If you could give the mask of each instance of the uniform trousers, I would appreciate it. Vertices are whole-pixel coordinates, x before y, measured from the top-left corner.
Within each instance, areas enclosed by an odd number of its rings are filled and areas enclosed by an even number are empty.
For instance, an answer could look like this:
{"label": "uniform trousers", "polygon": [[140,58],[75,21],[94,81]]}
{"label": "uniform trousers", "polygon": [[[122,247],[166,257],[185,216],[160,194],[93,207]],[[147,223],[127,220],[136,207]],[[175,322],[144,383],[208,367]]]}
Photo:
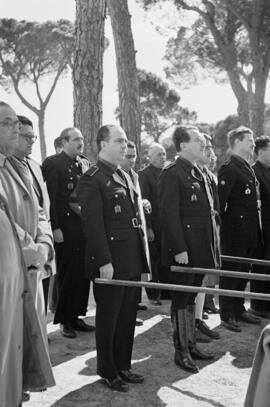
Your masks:
{"label": "uniform trousers", "polygon": [[85,315],[87,310],[89,292],[90,288],[90,281],[85,276],[85,241],[81,240],[65,240],[63,243],[55,245],[57,266],[57,282],[59,295],[54,320],[55,324],[60,323],[64,324],[73,323],[79,315]]}
{"label": "uniform trousers", "polygon": [[[201,287],[204,275],[178,272],[170,272],[171,282],[173,284],[181,285]],[[172,301],[172,310],[184,309],[189,305],[193,305],[197,294],[195,291],[194,293],[181,291],[171,291]],[[174,264],[179,265],[180,264]]]}
{"label": "uniform trousers", "polygon": [[[262,259],[266,260],[270,260],[270,240],[264,235],[264,245],[259,245],[254,254],[254,258]],[[270,281],[251,280],[250,284],[251,292],[256,292],[270,294]],[[270,312],[270,301],[251,299],[251,308],[259,312]],[[270,274],[270,267],[254,265],[253,264],[252,269],[252,273],[265,274]]]}
{"label": "uniform trousers", "polygon": [[115,378],[121,370],[129,370],[131,367],[131,360],[137,311],[137,307],[140,291],[141,290],[135,287],[101,285],[93,283],[93,287],[96,304],[96,338],[97,360],[97,373],[102,377],[111,380]]}
{"label": "uniform trousers", "polygon": [[[228,321],[229,318],[238,318],[242,313],[246,311],[244,305],[245,300],[246,299],[242,298],[219,296],[220,316],[222,321]],[[220,276],[219,289],[226,289],[231,290],[244,291],[248,280],[247,279],[233,278]],[[234,247],[233,253],[225,253],[228,255],[232,255],[232,256],[249,258],[254,256],[255,248],[251,247],[237,246],[239,247]],[[249,272],[251,267],[250,264],[245,264],[229,262],[222,262],[222,268],[225,270],[231,270],[241,272]]]}

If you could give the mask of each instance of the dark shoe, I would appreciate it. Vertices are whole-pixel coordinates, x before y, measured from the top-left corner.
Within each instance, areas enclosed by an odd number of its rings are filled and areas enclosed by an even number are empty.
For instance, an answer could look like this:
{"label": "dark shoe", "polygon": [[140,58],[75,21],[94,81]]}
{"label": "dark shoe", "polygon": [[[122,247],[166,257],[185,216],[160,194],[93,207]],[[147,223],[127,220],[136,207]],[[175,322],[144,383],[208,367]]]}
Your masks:
{"label": "dark shoe", "polygon": [[198,373],[199,371],[199,369],[193,361],[189,353],[178,351],[180,350],[176,350],[175,353],[174,361],[176,365],[182,368],[183,370],[194,373]]}
{"label": "dark shoe", "polygon": [[77,319],[76,319],[73,325],[74,330],[84,332],[91,332],[95,331],[95,327],[90,325],[86,324],[84,320],[79,318]]}
{"label": "dark shoe", "polygon": [[203,343],[208,343],[212,342],[212,339],[209,337],[205,335],[200,331],[196,328],[195,332],[196,342]]}
{"label": "dark shoe", "polygon": [[115,379],[111,380],[104,378],[102,378],[102,382],[108,386],[111,390],[121,392],[128,392],[129,388],[129,387],[121,378],[117,376]]}
{"label": "dark shoe", "polygon": [[204,311],[205,311],[209,314],[214,314],[219,313],[219,309],[215,306],[214,297],[212,294],[206,294],[205,299],[204,307]]}
{"label": "dark shoe", "polygon": [[77,336],[76,332],[75,331],[72,326],[67,324],[68,325],[62,325],[61,323],[60,327],[60,331],[62,335],[63,336],[69,338],[76,338]]}
{"label": "dark shoe", "polygon": [[137,318],[136,321],[135,325],[138,326],[142,326],[143,324],[143,320]]}
{"label": "dark shoe", "polygon": [[143,383],[144,381],[144,377],[141,375],[134,373],[130,370],[122,370],[124,371],[119,371],[119,374],[122,380],[129,383]]}
{"label": "dark shoe", "polygon": [[219,333],[211,330],[204,321],[197,319],[196,320],[196,328],[202,332],[205,335],[213,339],[220,339],[220,337]]}
{"label": "dark shoe", "polygon": [[137,310],[140,311],[145,311],[149,308],[147,306],[142,304],[138,304],[137,306]]}
{"label": "dark shoe", "polygon": [[242,330],[234,318],[230,318],[226,321],[222,321],[221,323],[223,327],[224,326],[227,329],[234,332],[241,332]]}
{"label": "dark shoe", "polygon": [[204,352],[198,349],[196,345],[192,345],[189,350],[190,352],[190,354],[193,358],[201,360],[210,360],[214,359],[214,355],[209,353]]}
{"label": "dark shoe", "polygon": [[204,311],[202,316],[204,320],[210,319],[209,318],[208,313]]}
{"label": "dark shoe", "polygon": [[215,314],[219,313],[219,309],[214,305],[213,306],[205,307],[204,310],[206,312],[209,314]]}
{"label": "dark shoe", "polygon": [[28,391],[24,391],[26,392],[23,392],[22,400],[23,404],[24,402],[28,402],[29,401],[31,397],[31,393]]}
{"label": "dark shoe", "polygon": [[253,324],[260,324],[261,320],[259,317],[253,315],[246,311],[244,311],[238,318],[238,320],[248,323]]}
{"label": "dark shoe", "polygon": [[268,319],[270,318],[270,312],[264,311],[258,311],[254,309],[250,308],[248,312],[253,315],[261,318]]}

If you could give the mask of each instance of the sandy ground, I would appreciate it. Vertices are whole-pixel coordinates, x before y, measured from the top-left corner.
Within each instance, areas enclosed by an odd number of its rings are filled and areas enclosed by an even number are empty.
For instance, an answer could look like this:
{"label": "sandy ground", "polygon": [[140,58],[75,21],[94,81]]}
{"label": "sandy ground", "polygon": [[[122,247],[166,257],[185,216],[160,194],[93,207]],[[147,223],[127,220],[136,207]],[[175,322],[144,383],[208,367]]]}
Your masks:
{"label": "sandy ground", "polygon": [[[136,335],[133,354],[133,365],[134,371],[144,374],[146,379],[143,385],[130,385],[130,391],[124,394],[111,391],[100,382],[100,378],[95,374],[96,362],[95,339],[94,334],[79,333],[77,339],[67,339],[60,336],[59,327],[51,324],[52,315],[48,319],[48,329],[50,342],[50,353],[57,386],[41,393],[33,393],[30,402],[25,403],[24,407],[77,407],[159,407],[163,406],[172,407],[242,407],[249,378],[253,356],[257,340],[263,326],[267,324],[268,320],[262,320],[261,326],[242,324],[242,333],[231,333],[220,326],[219,315],[211,315],[208,321],[209,325],[221,333],[221,339],[213,341],[209,344],[199,344],[202,348],[215,353],[215,359],[209,363],[198,362],[201,371],[197,374],[189,374],[176,367],[173,362],[173,351],[171,337],[170,310],[169,301],[163,301],[162,306],[153,306],[144,298],[144,303],[149,306],[147,311],[140,311],[138,316],[145,321],[142,327],[136,327]],[[94,323],[95,306],[91,297],[86,323]]]}

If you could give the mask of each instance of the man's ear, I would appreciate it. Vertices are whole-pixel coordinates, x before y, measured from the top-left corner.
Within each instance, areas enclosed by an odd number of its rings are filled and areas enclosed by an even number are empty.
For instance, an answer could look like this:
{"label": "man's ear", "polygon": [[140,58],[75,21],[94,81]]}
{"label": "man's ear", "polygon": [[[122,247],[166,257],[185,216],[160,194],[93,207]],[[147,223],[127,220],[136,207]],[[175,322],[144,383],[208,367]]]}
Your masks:
{"label": "man's ear", "polygon": [[105,148],[106,144],[107,144],[105,140],[102,140],[100,143],[101,149]]}

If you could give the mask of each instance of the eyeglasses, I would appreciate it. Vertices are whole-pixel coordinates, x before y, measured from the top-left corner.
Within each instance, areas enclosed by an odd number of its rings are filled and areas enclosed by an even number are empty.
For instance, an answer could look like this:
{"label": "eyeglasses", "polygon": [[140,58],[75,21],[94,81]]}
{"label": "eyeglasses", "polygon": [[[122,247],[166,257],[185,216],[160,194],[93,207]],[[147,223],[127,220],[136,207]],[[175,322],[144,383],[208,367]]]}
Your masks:
{"label": "eyeglasses", "polygon": [[2,121],[0,121],[0,125],[2,126],[10,129],[15,128],[19,128],[20,126],[20,122],[19,120],[13,121],[9,119]]}
{"label": "eyeglasses", "polygon": [[34,143],[37,139],[37,136],[36,135],[20,134],[20,137],[23,137],[28,143],[32,143],[30,142]]}

